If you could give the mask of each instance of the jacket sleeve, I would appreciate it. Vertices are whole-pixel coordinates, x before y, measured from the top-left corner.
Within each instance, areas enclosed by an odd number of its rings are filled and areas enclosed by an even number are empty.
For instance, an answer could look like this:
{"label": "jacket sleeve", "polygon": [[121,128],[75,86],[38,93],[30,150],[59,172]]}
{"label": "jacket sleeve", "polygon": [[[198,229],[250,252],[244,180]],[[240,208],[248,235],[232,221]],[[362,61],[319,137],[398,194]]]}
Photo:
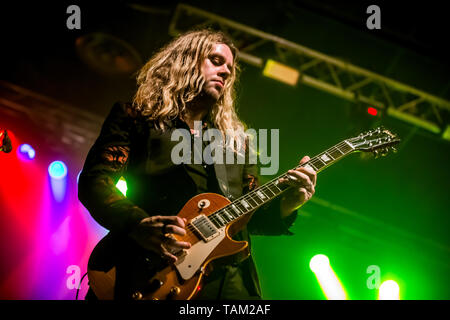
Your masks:
{"label": "jacket sleeve", "polygon": [[[247,226],[249,233],[255,235],[294,235],[289,229],[295,221],[298,215],[297,210],[293,211],[291,214],[284,218],[281,217],[281,211],[280,206],[283,194],[261,207],[254,212]],[[243,172],[243,192],[244,194],[253,190],[260,185],[258,172],[258,168],[256,164],[248,164],[247,160]]]}
{"label": "jacket sleeve", "polygon": [[98,223],[110,231],[122,233],[123,231],[127,233],[144,218],[149,216],[145,211],[135,205],[120,192],[116,187],[116,183],[126,171],[131,147],[132,134],[135,122],[131,109],[126,104],[116,103],[112,108],[102,126],[100,134],[88,153],[82,172],[79,177],[78,190],[78,195],[79,199]]}

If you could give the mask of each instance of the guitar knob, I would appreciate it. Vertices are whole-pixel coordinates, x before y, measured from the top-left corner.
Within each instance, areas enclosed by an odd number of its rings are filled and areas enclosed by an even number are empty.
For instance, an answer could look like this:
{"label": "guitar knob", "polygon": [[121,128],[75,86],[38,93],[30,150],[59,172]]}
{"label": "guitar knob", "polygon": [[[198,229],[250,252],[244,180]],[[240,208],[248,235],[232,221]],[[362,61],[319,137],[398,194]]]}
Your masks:
{"label": "guitar knob", "polygon": [[161,287],[164,283],[163,281],[158,279],[154,279],[153,281],[149,281],[149,284],[148,289],[150,292],[155,291]]}
{"label": "guitar knob", "polygon": [[173,287],[172,287],[170,291],[170,294],[173,296],[177,296],[181,291],[181,289],[177,286]]}
{"label": "guitar knob", "polygon": [[143,297],[142,293],[138,291],[134,292],[132,295],[132,299],[137,300],[141,300]]}

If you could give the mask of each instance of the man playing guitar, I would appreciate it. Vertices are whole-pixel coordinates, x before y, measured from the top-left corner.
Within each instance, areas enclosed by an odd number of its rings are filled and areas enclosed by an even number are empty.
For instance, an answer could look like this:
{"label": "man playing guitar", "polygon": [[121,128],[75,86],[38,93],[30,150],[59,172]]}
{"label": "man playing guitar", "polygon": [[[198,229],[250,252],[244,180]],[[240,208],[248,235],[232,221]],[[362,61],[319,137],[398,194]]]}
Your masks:
{"label": "man playing guitar", "polygon": [[[97,222],[110,231],[111,239],[129,239],[138,246],[163,258],[168,265],[175,265],[180,257],[177,253],[191,249],[193,244],[182,239],[188,231],[188,219],[176,215],[187,201],[198,194],[209,193],[219,194],[231,200],[236,199],[258,186],[257,165],[248,163],[222,165],[189,163],[175,164],[171,160],[171,153],[174,143],[170,138],[173,131],[181,128],[190,130],[192,138],[196,135],[194,121],[201,121],[204,128],[217,128],[225,135],[230,131],[243,132],[244,125],[236,115],[234,103],[235,85],[239,70],[236,61],[237,49],[223,33],[207,30],[189,32],[179,36],[154,55],[141,69],[137,79],[139,86],[132,103],[118,103],[113,106],[102,127],[100,135],[89,152],[79,179],[79,199]],[[249,234],[268,235],[292,234],[288,230],[296,218],[298,209],[314,195],[316,182],[316,172],[310,167],[299,167],[288,172],[287,178],[281,179],[279,184],[292,186],[282,196],[257,209],[242,229],[235,232],[232,239],[250,241]],[[192,298],[201,299],[261,299],[261,292],[254,262],[250,254],[249,258],[232,261],[214,260],[201,288]],[[131,298],[119,289],[127,286],[126,272],[117,268],[114,298]],[[115,186],[121,176],[125,177],[128,186],[127,197],[123,195]],[[99,298],[91,287],[85,299]],[[310,160],[307,156],[301,160],[301,164]],[[140,293],[132,297],[141,297]]]}

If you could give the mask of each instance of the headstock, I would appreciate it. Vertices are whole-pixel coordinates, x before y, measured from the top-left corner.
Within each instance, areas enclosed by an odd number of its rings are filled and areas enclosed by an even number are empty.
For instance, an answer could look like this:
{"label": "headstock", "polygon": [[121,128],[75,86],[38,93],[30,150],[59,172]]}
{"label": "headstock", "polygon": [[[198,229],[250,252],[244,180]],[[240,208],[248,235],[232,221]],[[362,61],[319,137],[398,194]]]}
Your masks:
{"label": "headstock", "polygon": [[395,134],[391,132],[383,127],[378,127],[378,128],[362,133],[358,136],[353,138],[347,139],[346,141],[351,144],[356,151],[371,152],[375,153],[375,157],[387,155],[391,150],[396,152],[395,146],[400,142],[400,138]]}

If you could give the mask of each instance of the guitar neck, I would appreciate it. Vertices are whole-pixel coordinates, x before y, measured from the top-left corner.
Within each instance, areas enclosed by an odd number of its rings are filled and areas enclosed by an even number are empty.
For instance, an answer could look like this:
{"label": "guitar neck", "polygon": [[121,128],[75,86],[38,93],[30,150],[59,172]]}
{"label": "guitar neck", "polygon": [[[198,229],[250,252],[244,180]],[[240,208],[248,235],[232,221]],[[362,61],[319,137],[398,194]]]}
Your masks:
{"label": "guitar neck", "polygon": [[[287,178],[287,171],[285,173],[246,194],[242,196],[223,208],[210,215],[211,220],[219,229],[242,216],[251,212],[274,199],[280,195],[290,187],[278,184],[279,178]],[[336,162],[352,152],[356,150],[345,140],[317,155],[304,164],[296,166],[293,170],[302,167],[310,167],[318,173]]]}

